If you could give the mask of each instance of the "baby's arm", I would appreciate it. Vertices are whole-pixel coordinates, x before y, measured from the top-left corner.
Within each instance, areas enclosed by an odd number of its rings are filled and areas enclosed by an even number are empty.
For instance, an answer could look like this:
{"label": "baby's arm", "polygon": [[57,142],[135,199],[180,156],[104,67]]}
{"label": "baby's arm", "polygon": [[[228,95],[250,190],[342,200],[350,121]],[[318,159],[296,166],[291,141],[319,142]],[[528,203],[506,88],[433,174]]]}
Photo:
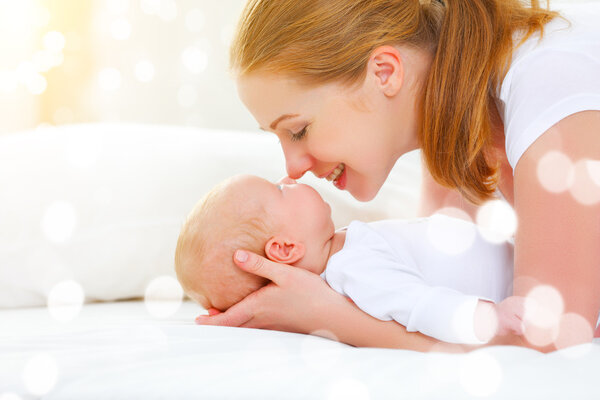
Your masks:
{"label": "baby's arm", "polygon": [[496,336],[503,336],[510,334],[523,335],[522,321],[524,313],[524,297],[512,296],[497,304],[479,299],[474,316],[474,327],[476,336],[483,342],[487,342]]}

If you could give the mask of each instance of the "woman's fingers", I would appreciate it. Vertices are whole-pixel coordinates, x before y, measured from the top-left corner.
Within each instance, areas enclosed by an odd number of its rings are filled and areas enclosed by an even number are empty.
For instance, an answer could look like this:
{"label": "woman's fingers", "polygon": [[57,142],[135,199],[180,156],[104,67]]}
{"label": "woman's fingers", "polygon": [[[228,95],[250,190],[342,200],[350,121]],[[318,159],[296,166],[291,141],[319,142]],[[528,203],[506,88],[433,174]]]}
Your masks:
{"label": "woman's fingers", "polygon": [[288,269],[275,262],[269,260],[254,253],[243,250],[237,250],[234,254],[234,261],[237,266],[248,272],[268,279],[277,284],[280,284],[281,280],[287,274]]}
{"label": "woman's fingers", "polygon": [[205,325],[239,327],[248,323],[253,317],[250,306],[251,299],[246,298],[228,309],[224,312],[215,313],[211,314],[209,309],[209,315],[201,315],[195,318],[196,324]]}

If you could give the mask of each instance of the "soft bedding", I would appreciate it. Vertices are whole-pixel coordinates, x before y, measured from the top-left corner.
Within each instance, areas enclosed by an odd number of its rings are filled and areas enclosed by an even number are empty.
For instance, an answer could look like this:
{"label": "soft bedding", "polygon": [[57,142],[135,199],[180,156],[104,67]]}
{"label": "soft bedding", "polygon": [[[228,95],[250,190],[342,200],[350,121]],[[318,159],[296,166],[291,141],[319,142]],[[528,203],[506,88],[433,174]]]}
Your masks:
{"label": "soft bedding", "polygon": [[142,300],[85,304],[77,318],[69,322],[59,322],[53,319],[45,308],[1,310],[2,331],[0,335],[0,399],[12,392],[22,399],[272,399],[451,399],[478,398],[501,399],[600,399],[600,386],[597,379],[600,360],[600,341],[549,354],[516,347],[493,347],[465,354],[422,353],[400,350],[356,348],[318,337],[271,331],[193,325],[193,317],[202,310],[194,303],[184,302],[175,314],[167,318],[154,317]]}
{"label": "soft bedding", "polygon": [[[600,341],[546,355],[528,349],[513,347],[493,347],[466,354],[419,353],[411,351],[355,348],[318,337],[272,331],[193,325],[194,317],[205,310],[188,301],[181,302],[182,294],[173,277],[173,255],[179,227],[195,202],[213,185],[232,174],[251,173],[275,180],[284,174],[283,159],[274,136],[250,133],[161,126],[89,124],[9,134],[0,137],[0,391],[0,400],[39,399],[438,399],[488,398],[495,399],[600,399],[597,379],[600,362]],[[420,158],[414,153],[400,159],[375,201],[361,204],[324,181],[308,176],[304,181],[313,184],[332,205],[334,223],[339,228],[355,218],[363,221],[414,216],[419,188]]]}

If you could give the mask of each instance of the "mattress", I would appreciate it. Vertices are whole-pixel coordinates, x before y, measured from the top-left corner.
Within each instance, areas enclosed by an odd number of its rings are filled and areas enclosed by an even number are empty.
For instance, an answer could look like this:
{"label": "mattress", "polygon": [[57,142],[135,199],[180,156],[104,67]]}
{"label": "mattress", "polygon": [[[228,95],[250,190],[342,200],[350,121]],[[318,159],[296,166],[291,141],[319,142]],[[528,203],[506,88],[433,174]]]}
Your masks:
{"label": "mattress", "polygon": [[356,348],[316,336],[242,328],[199,326],[193,323],[194,316],[205,311],[194,303],[184,301],[171,316],[163,317],[142,300],[85,304],[75,318],[67,322],[56,321],[46,307],[0,310],[0,399],[349,399],[453,399],[476,398],[499,399],[599,399],[598,367],[600,363],[600,341],[548,354],[512,346],[494,346],[464,354],[426,353],[393,349]]}

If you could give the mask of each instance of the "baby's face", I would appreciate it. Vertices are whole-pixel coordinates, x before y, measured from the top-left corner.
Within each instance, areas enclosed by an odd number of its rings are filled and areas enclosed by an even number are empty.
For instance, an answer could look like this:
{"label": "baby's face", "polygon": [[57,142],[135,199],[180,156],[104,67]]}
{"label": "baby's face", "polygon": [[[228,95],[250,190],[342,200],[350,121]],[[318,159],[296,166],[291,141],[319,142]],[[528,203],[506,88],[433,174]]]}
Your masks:
{"label": "baby's face", "polygon": [[316,264],[323,262],[322,257],[316,255],[321,253],[325,244],[335,234],[335,228],[331,216],[331,207],[326,203],[315,189],[310,186],[298,183],[290,178],[284,178],[277,182],[273,183],[255,176],[245,176],[240,183],[249,198],[254,198],[260,200],[271,219],[282,226],[283,232],[277,232],[289,235],[291,239],[302,242],[305,246],[307,252],[306,257]]}

